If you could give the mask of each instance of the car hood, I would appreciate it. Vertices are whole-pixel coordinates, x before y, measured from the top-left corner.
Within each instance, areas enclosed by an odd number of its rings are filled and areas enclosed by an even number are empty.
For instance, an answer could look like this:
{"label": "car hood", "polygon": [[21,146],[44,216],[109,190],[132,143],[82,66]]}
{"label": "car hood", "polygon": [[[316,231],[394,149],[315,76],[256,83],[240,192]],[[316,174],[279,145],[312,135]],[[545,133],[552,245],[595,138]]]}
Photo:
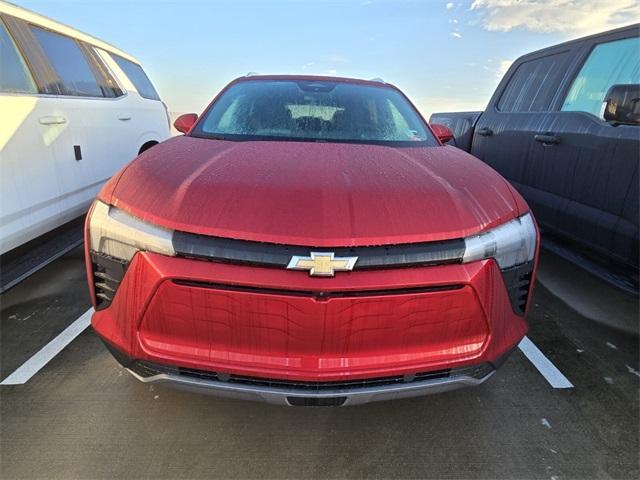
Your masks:
{"label": "car hood", "polygon": [[176,230],[214,236],[305,246],[343,246],[395,244],[459,238],[476,233],[513,218],[519,214],[517,204],[506,181],[481,161],[453,147],[417,147],[399,148],[365,144],[280,141],[258,141],[236,142],[180,136],[158,145],[143,153],[108,184],[100,195],[103,200],[147,221]]}

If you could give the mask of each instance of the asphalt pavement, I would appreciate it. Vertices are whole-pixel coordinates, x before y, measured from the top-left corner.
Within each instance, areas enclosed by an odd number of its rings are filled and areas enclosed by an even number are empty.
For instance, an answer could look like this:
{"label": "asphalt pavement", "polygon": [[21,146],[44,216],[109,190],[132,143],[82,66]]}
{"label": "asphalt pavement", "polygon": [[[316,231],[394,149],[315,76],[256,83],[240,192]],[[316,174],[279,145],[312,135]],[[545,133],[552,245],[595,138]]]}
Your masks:
{"label": "asphalt pavement", "polygon": [[[638,299],[620,297],[607,286],[547,253],[541,259],[544,284],[537,285],[529,318],[531,328],[528,337],[573,385],[571,389],[553,389],[541,373],[518,349],[492,379],[478,387],[424,397],[341,408],[290,408],[222,399],[139,383],[118,365],[89,327],[23,385],[0,385],[0,478],[31,478],[528,478],[552,479],[587,478],[639,478],[639,397],[640,375],[637,322]],[[0,296],[0,376],[4,380],[89,309],[82,253],[78,247]],[[588,307],[596,301],[597,315]]]}

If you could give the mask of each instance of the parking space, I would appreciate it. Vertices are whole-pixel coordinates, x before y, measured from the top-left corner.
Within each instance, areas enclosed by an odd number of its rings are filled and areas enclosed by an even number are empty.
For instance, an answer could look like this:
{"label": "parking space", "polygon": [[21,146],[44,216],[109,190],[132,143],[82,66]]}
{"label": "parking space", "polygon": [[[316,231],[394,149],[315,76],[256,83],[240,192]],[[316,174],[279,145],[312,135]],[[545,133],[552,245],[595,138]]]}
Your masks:
{"label": "parking space", "polygon": [[[637,335],[580,315],[554,294],[564,290],[555,283],[553,292],[538,284],[530,317],[530,340],[571,383],[573,388],[555,389],[519,349],[490,381],[479,387],[419,398],[346,408],[285,408],[253,403],[225,400],[139,383],[117,364],[90,328],[85,330],[23,385],[1,385],[2,478],[197,478],[214,476],[228,478],[320,477],[557,478],[632,478],[638,475],[638,387],[640,383]],[[2,296],[2,380],[8,377],[89,308],[81,249],[75,249]],[[568,265],[546,253],[542,258],[544,278],[561,279]],[[623,316],[637,311],[637,301],[600,305],[604,311]],[[571,281],[591,282],[577,274]],[[585,296],[596,295],[586,287]],[[595,284],[598,292],[607,287]]]}
{"label": "parking space", "polygon": [[2,341],[0,373],[3,380],[43,347],[90,307],[82,247],[78,247],[28,278],[20,284],[1,295],[2,321],[1,327]]}

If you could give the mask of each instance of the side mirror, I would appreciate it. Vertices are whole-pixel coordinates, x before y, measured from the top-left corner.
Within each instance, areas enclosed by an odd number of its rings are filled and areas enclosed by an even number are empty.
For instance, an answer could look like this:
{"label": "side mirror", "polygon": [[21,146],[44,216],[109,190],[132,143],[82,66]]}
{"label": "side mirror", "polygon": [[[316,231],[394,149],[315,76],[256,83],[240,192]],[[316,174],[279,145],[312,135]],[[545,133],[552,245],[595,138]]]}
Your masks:
{"label": "side mirror", "polygon": [[190,131],[190,130],[196,122],[198,117],[195,113],[188,113],[179,116],[174,122],[174,126],[178,131],[182,133],[186,133]]}
{"label": "side mirror", "polygon": [[452,139],[454,135],[452,131],[447,126],[440,124],[431,124],[430,126],[434,133],[442,143],[446,143]]}
{"label": "side mirror", "polygon": [[619,84],[611,86],[606,95],[604,101],[604,108],[603,117],[605,121],[622,124],[640,125],[640,84]]}

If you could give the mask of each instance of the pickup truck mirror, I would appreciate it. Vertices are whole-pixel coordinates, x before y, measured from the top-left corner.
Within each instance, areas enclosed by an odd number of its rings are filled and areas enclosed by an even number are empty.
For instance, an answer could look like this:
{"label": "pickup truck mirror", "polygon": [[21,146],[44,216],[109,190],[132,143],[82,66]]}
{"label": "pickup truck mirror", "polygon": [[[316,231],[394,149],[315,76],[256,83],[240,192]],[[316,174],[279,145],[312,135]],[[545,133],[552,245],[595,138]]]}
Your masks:
{"label": "pickup truck mirror", "polygon": [[640,125],[640,84],[619,84],[611,86],[606,95],[604,101],[604,106],[603,117],[605,121],[622,124]]}
{"label": "pickup truck mirror", "polygon": [[179,116],[174,122],[174,126],[178,131],[182,133],[186,133],[192,128],[196,121],[198,117],[195,113],[188,113]]}
{"label": "pickup truck mirror", "polygon": [[430,125],[433,132],[443,144],[451,140],[454,136],[451,130],[445,125],[435,123]]}

